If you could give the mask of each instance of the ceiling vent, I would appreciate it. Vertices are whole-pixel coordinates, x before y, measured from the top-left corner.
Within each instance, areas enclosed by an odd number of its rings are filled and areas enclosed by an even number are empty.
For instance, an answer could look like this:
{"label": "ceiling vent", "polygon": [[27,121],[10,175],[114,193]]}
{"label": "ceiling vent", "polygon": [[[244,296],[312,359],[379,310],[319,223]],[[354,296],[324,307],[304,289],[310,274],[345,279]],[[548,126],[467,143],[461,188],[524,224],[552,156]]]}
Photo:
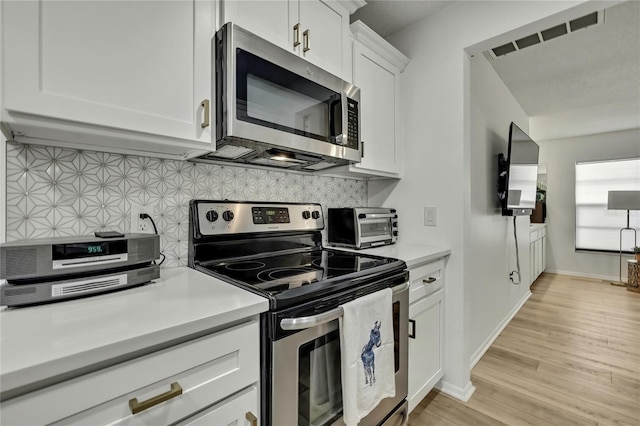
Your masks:
{"label": "ceiling vent", "polygon": [[496,59],[500,57],[519,50],[554,39],[561,36],[595,25],[604,24],[605,10],[600,10],[550,28],[545,29],[541,31],[491,49],[487,51],[489,57]]}

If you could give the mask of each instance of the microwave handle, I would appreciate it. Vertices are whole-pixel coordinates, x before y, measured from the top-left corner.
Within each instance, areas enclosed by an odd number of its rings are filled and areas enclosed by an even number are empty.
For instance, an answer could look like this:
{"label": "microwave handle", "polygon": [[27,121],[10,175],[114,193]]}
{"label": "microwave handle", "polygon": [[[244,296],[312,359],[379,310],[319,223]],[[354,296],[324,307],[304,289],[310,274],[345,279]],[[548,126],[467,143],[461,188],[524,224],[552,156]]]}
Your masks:
{"label": "microwave handle", "polygon": [[338,145],[346,145],[348,142],[348,100],[347,93],[343,90],[340,94],[340,100],[339,100],[341,108],[341,117],[342,133],[335,136],[334,143]]}

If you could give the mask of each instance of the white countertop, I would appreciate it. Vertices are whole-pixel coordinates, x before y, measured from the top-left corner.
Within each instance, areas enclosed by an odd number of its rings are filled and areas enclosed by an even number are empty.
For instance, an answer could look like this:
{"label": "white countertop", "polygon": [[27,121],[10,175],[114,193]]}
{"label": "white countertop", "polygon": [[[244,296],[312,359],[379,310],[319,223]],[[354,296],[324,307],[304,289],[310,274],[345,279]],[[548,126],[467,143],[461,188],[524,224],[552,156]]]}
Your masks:
{"label": "white countertop", "polygon": [[[394,258],[403,260],[409,268],[424,263],[449,255],[452,251],[448,248],[418,244],[410,244],[399,241],[397,243],[378,247],[359,250],[351,249],[345,249],[351,251],[367,253],[375,255]],[[344,249],[341,246],[339,249]]]}
{"label": "white countertop", "polygon": [[2,392],[82,368],[193,334],[220,327],[269,310],[267,299],[186,267],[161,269],[161,278],[142,286],[107,294],[39,306],[5,309],[0,312],[0,388]]}

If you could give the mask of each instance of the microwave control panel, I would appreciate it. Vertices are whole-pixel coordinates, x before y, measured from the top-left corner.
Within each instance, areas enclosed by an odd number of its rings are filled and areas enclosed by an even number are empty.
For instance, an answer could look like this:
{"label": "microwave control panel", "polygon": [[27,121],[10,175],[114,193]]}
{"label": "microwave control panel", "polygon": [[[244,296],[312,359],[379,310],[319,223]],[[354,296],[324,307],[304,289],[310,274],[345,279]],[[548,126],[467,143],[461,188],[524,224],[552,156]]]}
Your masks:
{"label": "microwave control panel", "polygon": [[358,102],[352,99],[348,98],[347,100],[348,122],[347,131],[348,129],[347,138],[347,146],[351,148],[358,149],[359,139],[359,119],[358,121],[359,113],[359,107]]}

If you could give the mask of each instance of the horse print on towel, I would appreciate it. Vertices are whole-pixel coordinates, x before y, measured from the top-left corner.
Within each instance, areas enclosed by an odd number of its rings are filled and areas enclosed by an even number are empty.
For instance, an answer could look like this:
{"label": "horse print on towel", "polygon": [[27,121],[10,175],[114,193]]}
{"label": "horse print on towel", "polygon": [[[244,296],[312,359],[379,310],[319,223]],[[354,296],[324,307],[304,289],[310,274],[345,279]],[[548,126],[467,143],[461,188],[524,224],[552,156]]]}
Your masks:
{"label": "horse print on towel", "polygon": [[365,375],[365,385],[373,386],[375,382],[375,360],[374,347],[380,347],[382,343],[380,329],[381,325],[381,321],[376,321],[373,328],[370,333],[369,341],[365,344],[362,350],[361,357],[363,364]]}

